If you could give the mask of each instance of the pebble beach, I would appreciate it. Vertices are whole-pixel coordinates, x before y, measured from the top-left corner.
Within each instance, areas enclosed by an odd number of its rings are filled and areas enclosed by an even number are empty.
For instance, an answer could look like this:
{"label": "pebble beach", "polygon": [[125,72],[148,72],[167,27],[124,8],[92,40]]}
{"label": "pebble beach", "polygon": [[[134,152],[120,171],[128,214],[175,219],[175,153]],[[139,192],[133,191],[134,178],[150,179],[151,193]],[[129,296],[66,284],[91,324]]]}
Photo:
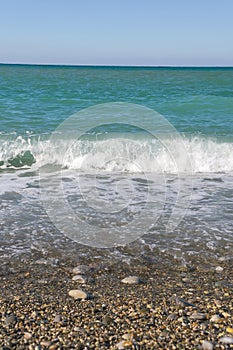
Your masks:
{"label": "pebble beach", "polygon": [[112,260],[108,263],[85,259],[79,262],[40,256],[15,262],[13,261],[1,266],[0,327],[0,350],[16,349],[20,350],[61,349],[173,349],[233,349],[233,302],[232,298],[233,280],[232,259],[200,264],[193,263],[183,266],[171,258],[163,264],[142,261],[127,263]]}
{"label": "pebble beach", "polygon": [[233,71],[232,18],[233,0],[211,1],[122,1],[22,1],[1,1],[0,26],[2,36],[0,58],[0,350],[233,350]]}

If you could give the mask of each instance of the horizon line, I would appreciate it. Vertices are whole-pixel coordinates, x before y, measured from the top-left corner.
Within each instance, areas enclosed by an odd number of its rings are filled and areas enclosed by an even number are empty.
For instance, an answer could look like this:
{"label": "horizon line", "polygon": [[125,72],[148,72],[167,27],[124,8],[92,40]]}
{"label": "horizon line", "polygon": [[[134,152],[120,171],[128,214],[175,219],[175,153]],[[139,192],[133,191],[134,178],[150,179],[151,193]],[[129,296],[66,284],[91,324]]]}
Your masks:
{"label": "horizon line", "polygon": [[123,67],[131,68],[129,67],[136,68],[136,67],[143,68],[233,68],[233,65],[143,65],[137,64],[139,65],[121,64],[83,64],[53,63],[19,63],[7,62],[9,63],[4,62],[0,62],[0,65],[13,65],[34,66],[51,66],[72,67]]}

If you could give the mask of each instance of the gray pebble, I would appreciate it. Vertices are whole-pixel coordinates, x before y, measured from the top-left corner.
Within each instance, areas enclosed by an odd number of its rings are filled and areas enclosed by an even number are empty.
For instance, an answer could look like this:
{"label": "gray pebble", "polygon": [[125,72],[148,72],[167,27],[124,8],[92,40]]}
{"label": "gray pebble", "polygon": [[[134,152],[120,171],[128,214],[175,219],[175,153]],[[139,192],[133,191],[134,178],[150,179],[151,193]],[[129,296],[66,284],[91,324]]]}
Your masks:
{"label": "gray pebble", "polygon": [[123,341],[120,341],[120,342],[116,344],[116,348],[119,350],[121,350],[125,349],[124,344],[125,341],[121,340]]}
{"label": "gray pebble", "polygon": [[128,276],[121,280],[122,283],[129,284],[136,284],[140,283],[140,281],[139,277],[135,276]]}
{"label": "gray pebble", "polygon": [[75,267],[75,269],[74,267],[72,271],[74,275],[82,275],[88,273],[90,271],[90,267],[86,265],[79,265]]}
{"label": "gray pebble", "polygon": [[215,314],[211,317],[210,322],[214,322],[214,323],[218,322],[221,318],[218,314]]}
{"label": "gray pebble", "polygon": [[204,340],[202,343],[202,349],[205,350],[213,350],[214,348],[214,346],[212,342]]}
{"label": "gray pebble", "polygon": [[44,347],[48,347],[47,348],[51,346],[52,342],[51,341],[47,341],[45,340],[41,342],[40,345]]}
{"label": "gray pebble", "polygon": [[225,344],[233,344],[233,337],[231,336],[225,336],[221,338],[220,337],[219,341]]}
{"label": "gray pebble", "polygon": [[72,280],[77,282],[81,284],[85,284],[87,282],[87,278],[85,276],[78,274],[80,275],[77,275],[73,276]]}
{"label": "gray pebble", "polygon": [[219,273],[223,272],[224,269],[220,266],[217,266],[215,270],[216,270],[217,273]]}
{"label": "gray pebble", "polygon": [[85,292],[81,290],[70,290],[69,293],[69,295],[75,299],[75,300],[78,299],[88,299],[89,297],[88,293]]}
{"label": "gray pebble", "polygon": [[168,315],[167,319],[169,320],[173,320],[177,319],[177,314],[176,313],[172,313]]}
{"label": "gray pebble", "polygon": [[59,314],[55,316],[53,321],[56,323],[58,323],[62,322],[62,316]]}
{"label": "gray pebble", "polygon": [[8,325],[6,326],[16,323],[17,319],[14,315],[13,315],[6,317],[5,321],[5,325]]}
{"label": "gray pebble", "polygon": [[196,320],[202,320],[206,319],[206,314],[202,313],[195,312],[191,314],[190,317],[191,319]]}
{"label": "gray pebble", "polygon": [[170,301],[174,301],[177,305],[186,306],[195,307],[195,305],[185,300],[185,299],[174,296],[170,298]]}

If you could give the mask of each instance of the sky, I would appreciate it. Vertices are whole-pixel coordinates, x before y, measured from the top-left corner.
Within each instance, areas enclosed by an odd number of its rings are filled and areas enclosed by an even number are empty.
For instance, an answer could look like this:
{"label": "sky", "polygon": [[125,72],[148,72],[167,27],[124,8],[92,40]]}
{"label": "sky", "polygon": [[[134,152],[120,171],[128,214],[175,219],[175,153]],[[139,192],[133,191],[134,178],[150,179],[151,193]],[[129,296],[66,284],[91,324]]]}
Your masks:
{"label": "sky", "polygon": [[233,0],[0,0],[0,63],[7,63],[72,64],[77,65],[135,65],[216,66],[233,66]]}

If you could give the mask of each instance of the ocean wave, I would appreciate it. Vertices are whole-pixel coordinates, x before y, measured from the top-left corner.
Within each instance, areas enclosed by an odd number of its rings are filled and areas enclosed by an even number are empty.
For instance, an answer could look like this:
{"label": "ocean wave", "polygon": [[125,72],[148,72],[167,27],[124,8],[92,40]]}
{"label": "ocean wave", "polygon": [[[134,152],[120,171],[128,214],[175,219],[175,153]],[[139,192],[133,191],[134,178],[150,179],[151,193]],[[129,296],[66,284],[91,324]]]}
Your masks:
{"label": "ocean wave", "polygon": [[[99,140],[90,139],[72,140],[57,140],[55,144],[49,139],[45,139],[17,136],[19,137],[8,139],[0,139],[0,169],[16,169],[26,167],[32,167],[36,169],[49,164],[58,165],[63,168],[72,169],[76,169],[82,172],[102,171],[113,172],[117,171],[139,173],[145,172],[166,173],[188,172],[189,173],[228,173],[233,171],[233,142],[221,141],[200,136],[185,137],[180,139],[169,137],[164,145],[162,140],[152,139],[116,137]],[[179,166],[184,158],[184,163],[182,167],[178,169],[176,164],[179,158]],[[189,164],[185,163],[185,153],[189,158]],[[174,149],[177,150],[176,155],[176,159],[174,159]]]}

